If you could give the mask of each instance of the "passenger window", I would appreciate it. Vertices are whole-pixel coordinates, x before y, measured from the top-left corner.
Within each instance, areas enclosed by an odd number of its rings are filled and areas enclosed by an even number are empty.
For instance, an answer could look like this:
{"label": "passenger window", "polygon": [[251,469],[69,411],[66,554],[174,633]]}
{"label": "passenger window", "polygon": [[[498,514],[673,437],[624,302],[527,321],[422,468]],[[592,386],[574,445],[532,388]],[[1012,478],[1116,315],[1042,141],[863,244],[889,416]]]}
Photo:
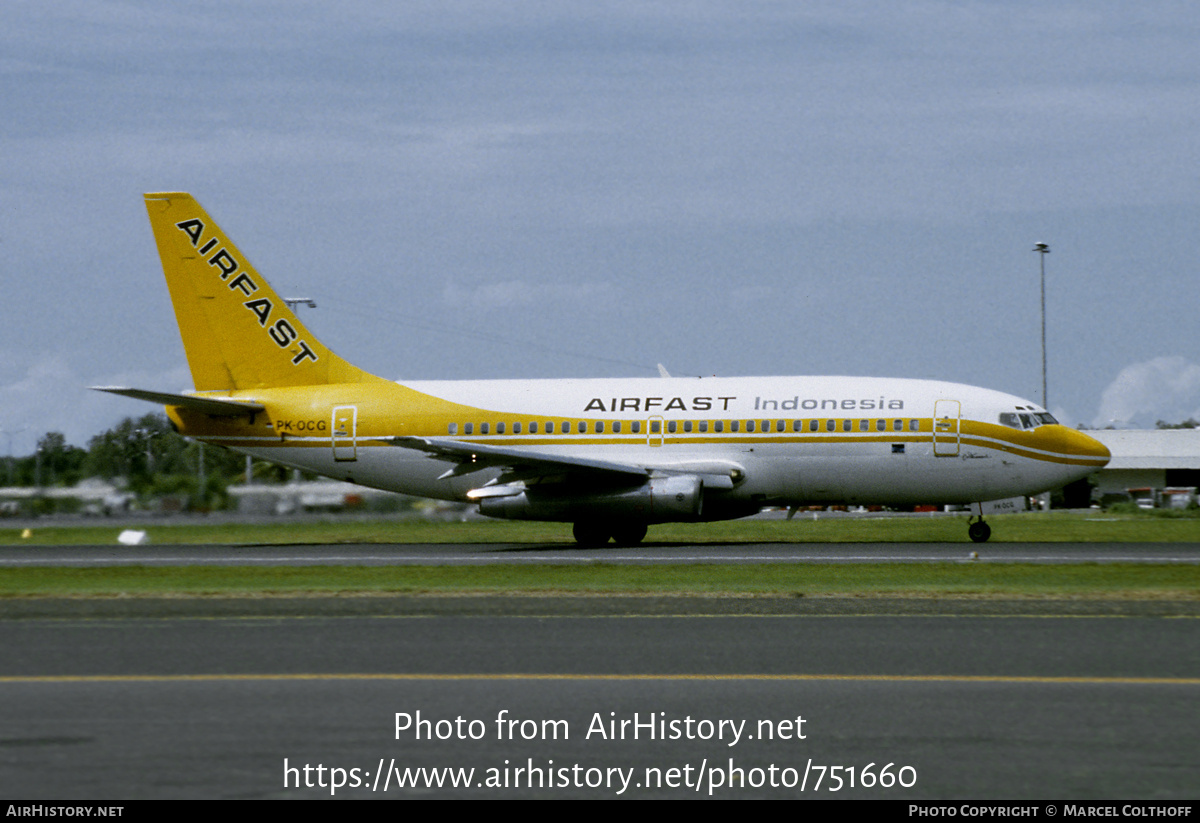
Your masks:
{"label": "passenger window", "polygon": [[514,422],[513,427],[513,434],[520,434],[522,431],[522,424],[519,422]]}
{"label": "passenger window", "polygon": [[723,433],[724,429],[724,421],[720,420],[714,421],[714,431],[717,433]]}
{"label": "passenger window", "polygon": [[700,433],[707,433],[709,424],[707,420],[703,421],[700,421],[698,425],[700,429],[698,429]]}
{"label": "passenger window", "polygon": [[785,420],[778,420],[776,423],[776,432],[785,432]]}
{"label": "passenger window", "polygon": [[481,423],[480,428],[480,433],[485,435],[489,433],[490,427],[488,423]]}
{"label": "passenger window", "polygon": [[895,419],[893,422],[893,430],[896,432],[903,432],[903,420]]}
{"label": "passenger window", "polygon": [[656,434],[661,433],[661,421],[656,420],[652,420],[650,423],[649,433]]}
{"label": "passenger window", "polygon": [[560,426],[560,433],[567,434],[571,431],[569,422],[563,421]]}
{"label": "passenger window", "polygon": [[505,433],[506,429],[506,424],[502,422],[498,422],[496,428],[496,433],[501,434]]}
{"label": "passenger window", "polygon": [[685,433],[691,433],[693,430],[693,421],[684,421],[683,425],[683,429]]}
{"label": "passenger window", "polygon": [[814,419],[809,422],[809,432],[817,432],[819,429],[819,420]]}
{"label": "passenger window", "polygon": [[920,423],[919,419],[913,419],[909,421],[909,430],[913,432],[918,432],[920,429]]}
{"label": "passenger window", "polygon": [[605,429],[604,423],[600,421],[595,423],[594,430],[595,433],[604,433]]}
{"label": "passenger window", "polygon": [[735,433],[739,432],[740,428],[740,424],[738,420],[731,420],[730,423],[730,432]]}
{"label": "passenger window", "polygon": [[826,420],[826,430],[829,432],[834,432],[836,429],[836,421],[832,419]]}
{"label": "passenger window", "polygon": [[761,431],[765,433],[771,431],[771,425],[769,420],[762,420]]}
{"label": "passenger window", "polygon": [[464,433],[467,435],[471,435],[473,432],[473,427],[474,429],[473,423],[466,423],[464,426]]}
{"label": "passenger window", "polygon": [[746,420],[746,432],[749,433],[755,432],[756,428],[756,423],[752,420]]}
{"label": "passenger window", "polygon": [[586,421],[578,421],[577,427],[578,433],[583,434],[587,432],[587,425]]}
{"label": "passenger window", "polygon": [[633,421],[631,424],[631,432],[635,434],[640,433],[640,421]]}
{"label": "passenger window", "polygon": [[529,422],[529,433],[534,434],[538,433],[539,428],[539,424],[536,422]]}
{"label": "passenger window", "polygon": [[448,427],[448,435],[458,435],[458,423],[450,423]]}
{"label": "passenger window", "polygon": [[667,429],[669,433],[676,433],[676,425],[677,427],[676,421],[673,420],[668,422]]}
{"label": "passenger window", "polygon": [[844,419],[842,423],[842,429],[844,432],[848,432],[852,431],[852,420],[848,419]]}
{"label": "passenger window", "polygon": [[622,423],[619,421],[614,421],[612,429],[613,433],[621,433],[622,429]]}
{"label": "passenger window", "polygon": [[883,419],[877,419],[876,422],[876,431],[882,432],[886,432],[886,421]]}

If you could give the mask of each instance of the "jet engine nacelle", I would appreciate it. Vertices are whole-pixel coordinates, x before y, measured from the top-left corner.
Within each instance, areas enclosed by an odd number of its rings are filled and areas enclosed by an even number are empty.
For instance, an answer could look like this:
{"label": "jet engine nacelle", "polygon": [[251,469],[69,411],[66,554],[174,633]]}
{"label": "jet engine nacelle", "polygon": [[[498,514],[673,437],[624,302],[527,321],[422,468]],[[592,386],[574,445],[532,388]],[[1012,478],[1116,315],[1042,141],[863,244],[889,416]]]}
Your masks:
{"label": "jet engine nacelle", "polygon": [[643,485],[582,493],[564,493],[551,486],[532,486],[517,494],[479,499],[480,514],[497,518],[548,521],[576,521],[582,519],[596,520],[610,517],[626,521],[653,523],[700,520],[702,516],[704,491],[702,478],[690,474],[648,478]]}

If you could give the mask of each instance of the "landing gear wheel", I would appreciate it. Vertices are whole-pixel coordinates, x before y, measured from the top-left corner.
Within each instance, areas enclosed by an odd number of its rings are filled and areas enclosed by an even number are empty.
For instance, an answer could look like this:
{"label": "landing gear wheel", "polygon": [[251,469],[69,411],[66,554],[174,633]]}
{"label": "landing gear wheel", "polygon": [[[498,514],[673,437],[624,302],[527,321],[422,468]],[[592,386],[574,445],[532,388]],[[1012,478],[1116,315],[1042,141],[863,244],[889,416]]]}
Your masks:
{"label": "landing gear wheel", "polygon": [[609,528],[596,522],[578,522],[573,525],[573,536],[575,540],[581,547],[594,548],[602,546],[610,540]]}
{"label": "landing gear wheel", "polygon": [[626,523],[616,526],[613,530],[613,537],[618,546],[633,546],[641,543],[647,533],[647,525],[643,523]]}
{"label": "landing gear wheel", "polygon": [[968,530],[969,537],[973,542],[980,543],[986,542],[990,538],[991,532],[990,526],[982,520],[970,524]]}

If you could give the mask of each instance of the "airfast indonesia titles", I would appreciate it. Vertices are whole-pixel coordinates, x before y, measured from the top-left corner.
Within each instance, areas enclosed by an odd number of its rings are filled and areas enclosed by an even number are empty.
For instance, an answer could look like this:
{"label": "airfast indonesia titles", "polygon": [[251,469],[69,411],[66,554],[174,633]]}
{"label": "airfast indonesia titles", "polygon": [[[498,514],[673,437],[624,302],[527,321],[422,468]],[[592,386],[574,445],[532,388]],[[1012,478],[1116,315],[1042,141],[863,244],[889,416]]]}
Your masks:
{"label": "airfast indonesia titles", "polygon": [[[602,412],[617,413],[624,412],[653,413],[703,411],[738,411],[735,404],[738,396],[702,396],[689,398],[677,397],[653,397],[591,398],[583,408],[583,412]],[[755,397],[753,411],[904,411],[905,400],[885,397],[871,398],[806,398],[796,395],[788,398],[773,398]]]}

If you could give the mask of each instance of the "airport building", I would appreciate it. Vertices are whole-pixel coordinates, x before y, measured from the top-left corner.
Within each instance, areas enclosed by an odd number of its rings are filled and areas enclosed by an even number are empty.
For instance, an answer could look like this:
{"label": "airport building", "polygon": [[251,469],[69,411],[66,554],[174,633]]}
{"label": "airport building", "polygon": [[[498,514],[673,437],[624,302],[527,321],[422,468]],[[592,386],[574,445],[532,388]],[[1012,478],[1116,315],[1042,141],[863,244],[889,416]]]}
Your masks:
{"label": "airport building", "polygon": [[1112,454],[1110,463],[1091,478],[1096,487],[1095,498],[1105,503],[1118,499],[1133,499],[1145,507],[1184,507],[1197,500],[1196,493],[1200,483],[1200,429],[1157,429],[1153,430],[1097,430],[1086,432],[1107,446]]}

